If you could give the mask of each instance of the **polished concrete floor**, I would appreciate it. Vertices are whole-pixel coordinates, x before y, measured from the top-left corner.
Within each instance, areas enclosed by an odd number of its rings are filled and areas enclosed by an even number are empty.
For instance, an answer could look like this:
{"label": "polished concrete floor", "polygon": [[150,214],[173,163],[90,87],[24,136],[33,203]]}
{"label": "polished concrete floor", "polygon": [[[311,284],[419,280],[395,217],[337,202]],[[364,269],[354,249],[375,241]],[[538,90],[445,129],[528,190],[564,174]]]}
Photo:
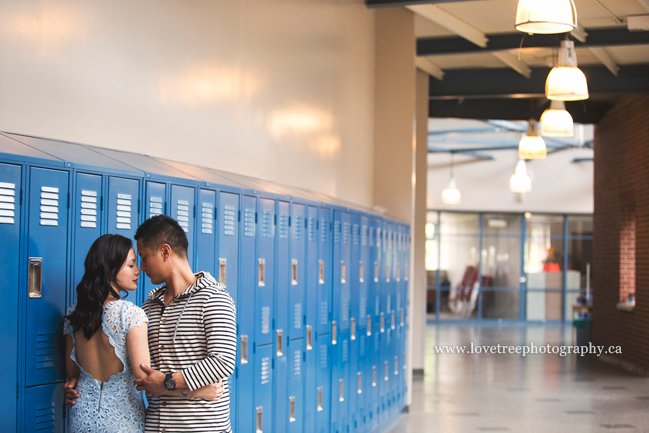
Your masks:
{"label": "polished concrete floor", "polygon": [[435,354],[435,345],[511,345],[525,345],[532,342],[538,345],[575,345],[575,337],[570,327],[532,325],[439,325],[429,324],[427,328],[425,378],[413,382],[413,395],[409,413],[403,415],[386,431],[390,433],[415,432],[433,432],[454,433],[477,432],[607,432],[615,431],[649,432],[649,379],[637,376],[593,356],[581,357],[573,355],[538,354],[523,356],[515,354]]}

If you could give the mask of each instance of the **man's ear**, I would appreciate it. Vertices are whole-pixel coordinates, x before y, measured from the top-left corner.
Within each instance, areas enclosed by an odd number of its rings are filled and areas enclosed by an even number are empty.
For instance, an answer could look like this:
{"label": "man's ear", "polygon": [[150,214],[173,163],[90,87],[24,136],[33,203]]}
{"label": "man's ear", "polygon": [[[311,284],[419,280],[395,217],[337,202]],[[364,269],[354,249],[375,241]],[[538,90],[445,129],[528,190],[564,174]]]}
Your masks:
{"label": "man's ear", "polygon": [[165,261],[170,258],[171,254],[171,248],[168,244],[164,243],[160,248],[161,253]]}

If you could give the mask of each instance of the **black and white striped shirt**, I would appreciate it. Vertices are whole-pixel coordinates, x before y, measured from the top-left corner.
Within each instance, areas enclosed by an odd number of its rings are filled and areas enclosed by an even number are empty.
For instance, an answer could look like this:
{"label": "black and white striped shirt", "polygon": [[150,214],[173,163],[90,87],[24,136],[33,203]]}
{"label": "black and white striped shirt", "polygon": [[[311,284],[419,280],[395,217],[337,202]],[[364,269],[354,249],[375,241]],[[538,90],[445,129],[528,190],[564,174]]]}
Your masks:
{"label": "black and white striped shirt", "polygon": [[225,379],[233,373],[236,360],[236,333],[235,306],[227,291],[207,272],[200,272],[196,282],[181,294],[172,299],[165,308],[163,301],[167,286],[162,286],[151,291],[143,307],[149,319],[148,336],[152,368],[165,373],[181,371],[190,391],[223,380],[225,390],[219,401],[215,402],[171,396],[150,398],[146,414],[146,432],[168,433],[175,432],[230,432],[229,407],[230,400],[228,384]]}

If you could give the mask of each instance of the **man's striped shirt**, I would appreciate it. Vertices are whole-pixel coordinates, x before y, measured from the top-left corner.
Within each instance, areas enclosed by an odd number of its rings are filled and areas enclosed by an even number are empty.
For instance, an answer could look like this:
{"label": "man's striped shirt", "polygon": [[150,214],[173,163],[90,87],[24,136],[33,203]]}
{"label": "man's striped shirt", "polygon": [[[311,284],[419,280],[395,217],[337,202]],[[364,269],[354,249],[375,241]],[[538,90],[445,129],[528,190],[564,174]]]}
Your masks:
{"label": "man's striped shirt", "polygon": [[227,378],[234,372],[236,355],[236,333],[235,306],[227,291],[207,272],[200,272],[196,282],[184,292],[171,300],[166,308],[163,301],[167,286],[162,286],[152,291],[142,306],[149,319],[148,336],[152,368],[165,373],[181,371],[190,391],[223,380],[225,391],[217,402],[171,396],[150,398],[146,414],[146,432],[170,433],[175,432],[230,432],[229,407],[230,399]]}

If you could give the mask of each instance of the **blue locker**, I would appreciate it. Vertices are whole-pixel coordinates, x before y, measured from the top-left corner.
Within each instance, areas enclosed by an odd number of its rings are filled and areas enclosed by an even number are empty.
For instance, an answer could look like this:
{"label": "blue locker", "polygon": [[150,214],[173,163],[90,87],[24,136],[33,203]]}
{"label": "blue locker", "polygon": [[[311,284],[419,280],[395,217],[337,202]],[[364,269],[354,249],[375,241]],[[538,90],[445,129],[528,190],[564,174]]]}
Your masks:
{"label": "blue locker", "polygon": [[318,286],[317,290],[318,308],[318,317],[317,334],[329,334],[331,329],[331,305],[333,285],[333,277],[332,273],[333,269],[332,222],[332,212],[330,208],[319,208],[318,215],[318,228],[319,234],[318,257]]}
{"label": "blue locker", "polygon": [[196,251],[196,263],[195,272],[202,271],[208,272],[216,279],[220,282],[216,267],[216,249],[217,251],[216,236],[218,230],[216,226],[216,191],[200,188],[198,191],[197,210]]}
{"label": "blue locker", "polygon": [[316,398],[317,402],[316,419],[316,433],[328,433],[334,421],[334,412],[338,407],[330,405],[333,401],[332,390],[332,349],[336,341],[338,330],[331,321],[332,316],[333,276],[333,234],[332,209],[321,206],[318,210],[318,265],[316,269],[318,282],[317,289],[318,308],[317,317],[318,322],[317,343]]}
{"label": "blue locker", "polygon": [[17,401],[15,392],[18,381],[18,334],[19,326],[18,313],[19,291],[15,289],[19,286],[19,254],[21,219],[21,181],[22,171],[20,166],[0,163],[0,237],[3,241],[3,246],[0,250],[0,273],[3,277],[0,283],[0,291],[3,295],[0,305],[0,327],[3,331],[0,335],[0,344],[3,349],[0,353],[0,365],[2,365],[2,373],[0,377],[0,416],[7,431],[17,431],[16,419],[17,407]]}
{"label": "blue locker", "polygon": [[273,347],[270,345],[255,348],[254,360],[255,364],[254,407],[254,420],[255,430],[246,430],[252,432],[273,432],[272,426],[273,416],[273,386],[274,378],[272,366]]}
{"label": "blue locker", "polygon": [[380,381],[379,383],[380,365],[380,297],[381,299],[380,271],[381,267],[380,262],[381,253],[380,248],[380,236],[376,235],[380,233],[376,218],[369,219],[369,260],[370,266],[368,270],[368,278],[369,282],[368,289],[368,352],[370,359],[368,360],[366,372],[368,377],[367,384],[368,393],[367,398],[367,410],[369,421],[369,429],[373,430],[378,427],[380,403]]}
{"label": "blue locker", "polygon": [[64,357],[62,331],[63,317],[65,313],[67,269],[68,225],[68,172],[36,168],[31,168],[30,175],[28,228],[29,234],[29,243],[27,247],[28,261],[28,276],[27,293],[23,296],[27,299],[25,340],[26,344],[26,387],[63,381],[64,377]]}
{"label": "blue locker", "polygon": [[289,247],[289,228],[290,206],[288,201],[277,200],[277,229],[275,255],[276,274],[275,272],[274,314],[273,318],[275,335],[273,344],[274,350],[273,366],[274,384],[273,432],[285,432],[288,428],[288,406],[289,402],[288,389],[288,358],[290,341],[287,337],[288,325],[288,295],[290,282]]}
{"label": "blue locker", "polygon": [[76,180],[76,184],[74,196],[74,223],[73,227],[74,236],[73,263],[71,293],[71,303],[76,302],[76,288],[85,273],[84,262],[91,245],[101,234],[102,226],[103,222],[101,213],[102,187],[102,176],[94,174],[78,173],[75,175]]}
{"label": "blue locker", "polygon": [[61,433],[64,431],[64,413],[63,394],[61,389],[61,385],[57,383],[32,387],[27,389],[25,393],[25,399],[27,404],[25,406],[25,416],[24,433],[46,432]]}
{"label": "blue locker", "polygon": [[349,268],[350,276],[350,354],[349,375],[348,379],[349,387],[349,419],[350,431],[354,433],[358,431],[361,420],[362,412],[360,402],[362,395],[362,389],[358,388],[358,384],[362,382],[362,373],[360,372],[361,360],[359,354],[360,348],[358,334],[364,329],[359,322],[361,269],[360,260],[360,215],[354,212],[351,216],[351,241],[350,264]]}
{"label": "blue locker", "polygon": [[191,187],[176,185],[171,185],[171,212],[170,216],[176,220],[186,233],[188,244],[188,262],[194,271],[194,242],[195,194],[195,189]]}
{"label": "blue locker", "polygon": [[274,289],[275,283],[274,279],[275,243],[275,200],[258,197],[256,214],[257,222],[256,253],[257,258],[254,264],[255,283],[257,288],[254,299],[255,305],[255,346],[273,344],[272,325],[273,315]]}
{"label": "blue locker", "polygon": [[287,326],[288,336],[289,340],[294,340],[304,338],[304,326],[305,314],[304,307],[305,303],[306,263],[305,247],[306,215],[306,206],[303,204],[291,203],[291,212],[289,221],[290,225],[290,244],[289,249],[290,263],[286,270],[290,273],[290,285],[288,291],[288,322]]}
{"label": "blue locker", "polygon": [[288,401],[287,405],[288,419],[288,426],[287,431],[294,433],[298,433],[304,431],[304,385],[305,381],[304,377],[305,363],[305,352],[304,339],[290,340],[288,347],[288,361],[289,365],[288,374]]}
{"label": "blue locker", "polygon": [[[109,176],[107,181],[108,185],[107,190],[107,205],[103,205],[103,210],[102,214],[106,216],[107,222],[107,233],[115,234],[119,234],[133,240],[134,236],[139,225],[140,199],[140,181],[136,179],[132,179],[113,176]],[[142,302],[149,292],[144,292],[144,281],[147,278],[140,278],[138,285],[137,293],[129,295],[130,300],[135,303]],[[137,253],[137,247],[134,241],[133,246]]]}
{"label": "blue locker", "polygon": [[318,409],[318,392],[316,383],[317,369],[317,353],[315,349],[317,337],[317,325],[318,297],[317,290],[319,286],[318,245],[318,208],[314,206],[307,207],[306,250],[305,300],[304,301],[306,317],[305,325],[305,365],[304,378],[305,382],[304,401],[304,432],[316,432],[316,416]]}
{"label": "blue locker", "polygon": [[[242,301],[237,304],[237,323],[239,346],[237,352],[237,366],[236,370],[238,390],[236,397],[237,403],[236,422],[239,430],[245,432],[255,431],[255,407],[265,405],[262,401],[259,405],[253,394],[255,387],[254,368],[255,318],[259,319],[255,313],[255,304],[257,284],[255,277],[255,272],[257,264],[255,249],[257,198],[243,194],[241,207],[242,213],[242,228],[240,250],[240,274],[239,297]],[[236,418],[233,413],[230,418]],[[236,272],[236,267],[231,272]],[[263,290],[264,286],[258,289]]]}
{"label": "blue locker", "polygon": [[[146,190],[145,195],[146,199],[145,203],[145,219],[147,219],[157,215],[166,214],[167,207],[166,204],[167,200],[166,195],[166,184],[152,181],[146,181]],[[151,283],[150,278],[144,278],[143,290],[141,299],[138,300],[140,305],[144,302],[151,290],[155,289],[156,286]]]}

